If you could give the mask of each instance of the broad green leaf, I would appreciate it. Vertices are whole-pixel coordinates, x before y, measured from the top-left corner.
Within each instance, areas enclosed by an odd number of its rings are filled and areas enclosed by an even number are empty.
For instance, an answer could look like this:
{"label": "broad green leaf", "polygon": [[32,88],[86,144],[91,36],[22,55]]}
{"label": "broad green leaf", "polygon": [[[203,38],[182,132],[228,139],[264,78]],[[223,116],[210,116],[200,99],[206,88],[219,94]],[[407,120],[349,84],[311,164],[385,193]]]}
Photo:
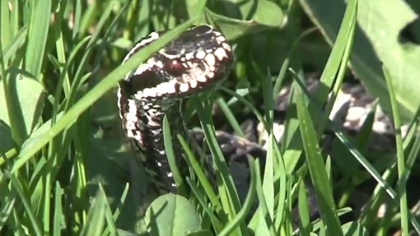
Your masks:
{"label": "broad green leaf", "polygon": [[234,40],[243,36],[263,31],[269,29],[269,26],[262,25],[257,22],[253,21],[248,21],[231,18],[225,16],[219,15],[207,9],[206,12],[206,22],[210,22],[216,26],[225,35],[228,40]]}
{"label": "broad green leaf", "polygon": [[282,10],[278,4],[274,2],[265,0],[254,1],[252,0],[232,0],[224,2],[223,6],[225,10],[225,14],[230,17],[237,19],[241,19],[250,23],[256,23],[262,25],[260,26],[280,27],[283,21],[284,17]]}
{"label": "broad green leaf", "polygon": [[[260,1],[231,1],[224,3],[220,3],[220,8],[224,8],[226,12],[225,14],[219,14],[209,9],[206,9],[205,14],[200,18],[199,23],[208,23],[214,25],[226,36],[228,40],[234,40],[245,35],[255,33],[269,29],[272,27],[280,27],[283,21],[284,17],[283,11],[278,5],[271,1],[262,0]],[[187,1],[187,9],[190,17],[196,15],[195,13],[200,1],[196,0]],[[240,11],[240,14],[234,14]]]}
{"label": "broad green leaf", "polygon": [[146,213],[146,221],[148,225],[148,229],[151,235],[182,236],[189,232],[197,231],[201,229],[201,220],[193,205],[185,198],[181,196],[172,194],[167,194],[162,196],[161,196],[152,202]]}
{"label": "broad green leaf", "polygon": [[[0,119],[4,121],[12,129],[18,130],[19,134],[17,142],[20,144],[24,141],[31,132],[41,113],[40,114],[43,102],[43,94],[42,96],[43,89],[40,83],[33,78],[29,77],[26,72],[15,69],[9,70],[9,74],[0,85]],[[1,137],[7,137],[6,135]]]}
{"label": "broad green leaf", "polygon": [[257,5],[255,13],[253,17],[252,16],[252,20],[262,25],[273,27],[280,27],[282,24],[284,19],[284,15],[281,8],[276,4],[272,1],[260,0],[261,1],[257,1]]}

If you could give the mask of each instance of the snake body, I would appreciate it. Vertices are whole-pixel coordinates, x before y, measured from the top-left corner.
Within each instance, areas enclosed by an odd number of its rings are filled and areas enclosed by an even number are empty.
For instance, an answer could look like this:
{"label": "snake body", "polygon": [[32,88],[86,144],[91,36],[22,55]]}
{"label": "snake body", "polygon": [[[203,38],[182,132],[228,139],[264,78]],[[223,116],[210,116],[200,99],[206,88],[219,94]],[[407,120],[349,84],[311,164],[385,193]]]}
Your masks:
{"label": "snake body", "polygon": [[[162,192],[176,192],[176,186],[167,159],[164,146],[162,124],[165,114],[170,121],[170,128],[173,136],[180,134],[184,137],[190,137],[182,117],[181,106],[184,99],[212,88],[218,83],[224,80],[233,68],[234,58],[231,46],[226,42],[226,38],[212,27],[208,25],[199,25],[191,28],[181,34],[174,40],[149,58],[146,63],[141,64],[136,70],[131,72],[119,83],[118,98],[118,104],[123,128],[132,146],[138,154],[140,160],[153,183]],[[158,39],[165,31],[152,33],[138,42],[129,52],[124,59],[123,63],[133,56],[136,52]],[[173,139],[177,165],[181,169],[181,173],[187,173],[180,146],[176,138]],[[210,168],[208,164],[206,170]]]}

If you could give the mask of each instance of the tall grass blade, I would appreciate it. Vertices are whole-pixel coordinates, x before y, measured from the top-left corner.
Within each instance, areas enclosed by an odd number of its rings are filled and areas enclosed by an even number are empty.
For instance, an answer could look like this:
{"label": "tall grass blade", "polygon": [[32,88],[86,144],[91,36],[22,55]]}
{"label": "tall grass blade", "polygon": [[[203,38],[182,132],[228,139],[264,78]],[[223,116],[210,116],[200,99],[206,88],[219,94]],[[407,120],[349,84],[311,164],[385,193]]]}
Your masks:
{"label": "tall grass blade", "polygon": [[403,142],[401,130],[401,124],[400,113],[398,109],[398,105],[395,94],[394,89],[394,85],[391,77],[389,73],[384,66],[383,69],[390,97],[392,109],[394,123],[394,127],[396,131],[396,139],[397,155],[398,177],[398,185],[399,205],[401,213],[401,228],[403,236],[407,236],[409,233],[409,228],[408,219],[409,217],[408,212],[409,212],[407,199],[406,184],[406,166],[403,146]]}
{"label": "tall grass blade", "polygon": [[337,215],[331,188],[328,177],[326,172],[318,142],[316,133],[309,113],[305,106],[302,96],[302,91],[296,91],[297,99],[297,106],[298,116],[302,138],[306,155],[306,158],[311,178],[314,185],[318,203],[321,211],[320,213],[324,224],[329,225],[326,229],[329,235],[343,235],[341,229],[339,220]]}

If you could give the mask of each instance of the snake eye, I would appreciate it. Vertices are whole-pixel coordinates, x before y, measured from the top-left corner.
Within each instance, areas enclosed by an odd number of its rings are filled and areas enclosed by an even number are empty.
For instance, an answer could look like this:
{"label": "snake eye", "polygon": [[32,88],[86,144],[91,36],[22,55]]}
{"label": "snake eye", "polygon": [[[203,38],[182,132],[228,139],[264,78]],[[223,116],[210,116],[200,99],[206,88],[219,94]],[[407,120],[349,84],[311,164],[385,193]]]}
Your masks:
{"label": "snake eye", "polygon": [[120,81],[119,86],[123,88],[126,93],[131,96],[132,95],[147,88],[151,88],[155,87],[161,83],[163,82],[162,78],[152,71],[151,70],[147,70],[139,74],[135,74],[131,76],[126,80],[124,80]]}
{"label": "snake eye", "polygon": [[167,73],[175,77],[178,77],[185,73],[186,69],[178,60],[167,60],[164,65]]}

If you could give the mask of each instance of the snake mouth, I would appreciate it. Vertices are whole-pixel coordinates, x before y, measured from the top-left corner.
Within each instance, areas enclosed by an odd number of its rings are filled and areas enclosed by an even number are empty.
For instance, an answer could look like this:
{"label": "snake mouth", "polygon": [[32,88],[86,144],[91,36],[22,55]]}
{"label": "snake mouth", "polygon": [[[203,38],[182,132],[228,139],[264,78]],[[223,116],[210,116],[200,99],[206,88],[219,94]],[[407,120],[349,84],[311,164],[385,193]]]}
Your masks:
{"label": "snake mouth", "polygon": [[[208,25],[201,25],[192,27],[180,35],[174,40],[149,58],[146,62],[139,65],[137,69],[128,74],[124,80],[120,82],[120,86],[130,98],[137,100],[155,100],[165,98],[181,99],[194,94],[197,94],[207,89],[212,88],[215,84],[224,80],[232,69],[234,62],[234,56],[231,48],[222,34]],[[165,32],[161,32],[155,32],[144,38],[133,47],[127,55],[123,63],[133,56],[137,51],[158,39]]]}

